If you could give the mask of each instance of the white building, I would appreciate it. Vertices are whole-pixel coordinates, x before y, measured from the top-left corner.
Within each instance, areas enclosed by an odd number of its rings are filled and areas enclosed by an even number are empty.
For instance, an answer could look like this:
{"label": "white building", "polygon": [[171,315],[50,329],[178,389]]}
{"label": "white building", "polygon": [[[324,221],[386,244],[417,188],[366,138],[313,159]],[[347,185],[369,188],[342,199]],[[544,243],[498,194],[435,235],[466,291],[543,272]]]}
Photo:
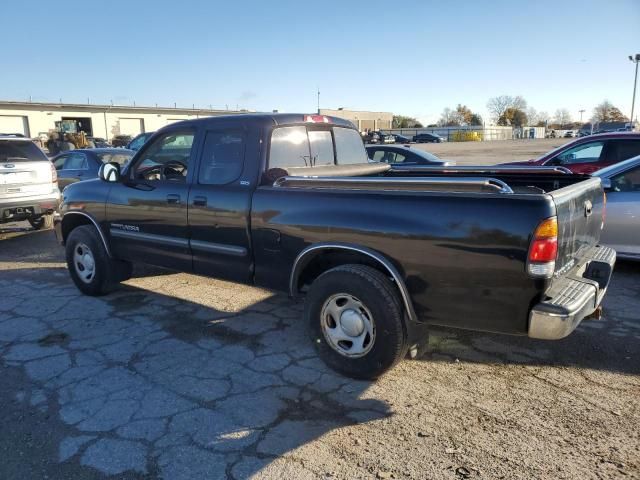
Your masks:
{"label": "white building", "polygon": [[4,101],[0,101],[0,133],[19,133],[31,138],[43,135],[56,128],[56,122],[64,122],[65,127],[74,126],[77,131],[84,131],[87,135],[109,140],[116,135],[129,135],[134,136],[140,133],[154,131],[173,122],[201,117],[242,113],[237,111],[162,107],[137,107],[113,105],[68,104]]}

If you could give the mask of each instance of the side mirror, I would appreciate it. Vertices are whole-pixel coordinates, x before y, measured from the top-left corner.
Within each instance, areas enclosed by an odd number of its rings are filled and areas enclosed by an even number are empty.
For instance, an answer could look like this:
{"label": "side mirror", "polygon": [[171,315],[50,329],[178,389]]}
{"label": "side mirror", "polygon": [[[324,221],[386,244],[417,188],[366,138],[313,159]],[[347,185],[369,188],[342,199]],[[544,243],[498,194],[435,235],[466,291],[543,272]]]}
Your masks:
{"label": "side mirror", "polygon": [[104,181],[109,182],[119,182],[121,177],[120,166],[118,163],[113,162],[109,162],[104,164],[100,166],[98,173],[99,178]]}
{"label": "side mirror", "polygon": [[604,190],[611,190],[612,188],[612,183],[610,178],[601,178],[601,184]]}

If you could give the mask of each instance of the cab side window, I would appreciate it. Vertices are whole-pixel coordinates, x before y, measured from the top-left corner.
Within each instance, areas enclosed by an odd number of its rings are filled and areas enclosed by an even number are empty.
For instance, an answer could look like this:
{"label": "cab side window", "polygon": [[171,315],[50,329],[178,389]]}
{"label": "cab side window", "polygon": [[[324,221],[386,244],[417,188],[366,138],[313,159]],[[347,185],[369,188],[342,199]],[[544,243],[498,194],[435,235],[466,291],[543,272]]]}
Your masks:
{"label": "cab side window", "polygon": [[640,167],[637,167],[611,178],[612,190],[619,192],[640,192]]}
{"label": "cab side window", "polygon": [[572,148],[560,154],[549,162],[552,165],[561,165],[581,163],[594,163],[599,161],[604,146],[604,142],[589,142],[591,143],[582,144]]}
{"label": "cab side window", "polygon": [[195,134],[194,132],[168,132],[158,138],[144,150],[136,164],[132,170],[136,180],[155,181],[186,182],[189,162]]}
{"label": "cab side window", "polygon": [[244,160],[244,134],[240,131],[209,131],[206,135],[203,152],[198,174],[198,182],[201,184],[220,185],[227,184],[238,179],[242,172]]}

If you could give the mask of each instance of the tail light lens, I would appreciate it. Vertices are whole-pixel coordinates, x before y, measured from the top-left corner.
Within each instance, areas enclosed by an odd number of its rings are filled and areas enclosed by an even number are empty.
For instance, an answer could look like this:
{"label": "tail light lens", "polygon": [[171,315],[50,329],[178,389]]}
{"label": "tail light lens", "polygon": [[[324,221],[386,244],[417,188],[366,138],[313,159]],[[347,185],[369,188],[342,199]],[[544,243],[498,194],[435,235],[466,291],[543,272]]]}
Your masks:
{"label": "tail light lens", "polygon": [[527,267],[528,272],[531,276],[543,278],[549,278],[553,275],[558,251],[558,229],[557,218],[555,216],[542,221],[536,229],[529,249]]}
{"label": "tail light lens", "polygon": [[58,178],[57,175],[57,171],[54,166],[53,164],[50,165],[51,169],[52,183],[57,183]]}

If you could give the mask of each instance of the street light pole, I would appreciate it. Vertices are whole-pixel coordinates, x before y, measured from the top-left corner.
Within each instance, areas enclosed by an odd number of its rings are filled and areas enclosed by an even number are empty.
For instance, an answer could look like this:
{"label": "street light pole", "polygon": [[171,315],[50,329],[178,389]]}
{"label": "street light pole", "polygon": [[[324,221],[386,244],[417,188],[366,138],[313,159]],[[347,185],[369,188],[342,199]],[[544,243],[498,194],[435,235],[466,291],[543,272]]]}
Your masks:
{"label": "street light pole", "polygon": [[628,56],[629,60],[635,63],[635,71],[634,84],[632,102],[630,122],[632,130],[634,126],[634,114],[635,100],[637,83],[638,73],[638,64],[640,61],[640,52],[634,56]]}

